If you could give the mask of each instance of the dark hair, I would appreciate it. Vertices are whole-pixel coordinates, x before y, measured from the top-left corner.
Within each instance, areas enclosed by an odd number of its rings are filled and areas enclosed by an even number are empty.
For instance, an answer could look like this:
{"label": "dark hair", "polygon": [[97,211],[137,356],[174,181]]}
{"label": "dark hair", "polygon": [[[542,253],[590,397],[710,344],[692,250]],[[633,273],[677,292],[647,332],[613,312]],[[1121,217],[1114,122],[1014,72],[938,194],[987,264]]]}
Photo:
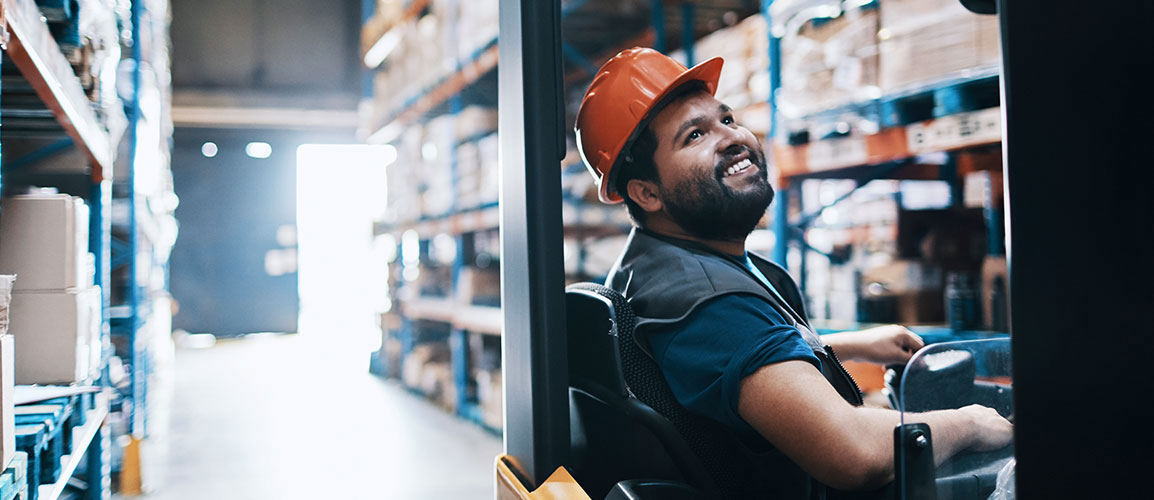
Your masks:
{"label": "dark hair", "polygon": [[659,101],[649,112],[638,126],[635,137],[628,142],[619,157],[613,170],[614,176],[612,187],[623,199],[631,219],[640,227],[645,227],[646,212],[628,195],[627,187],[629,182],[634,179],[653,182],[660,182],[654,157],[658,144],[657,138],[651,126],[652,119],[670,104],[691,94],[708,90],[706,83],[696,80],[685,83]]}

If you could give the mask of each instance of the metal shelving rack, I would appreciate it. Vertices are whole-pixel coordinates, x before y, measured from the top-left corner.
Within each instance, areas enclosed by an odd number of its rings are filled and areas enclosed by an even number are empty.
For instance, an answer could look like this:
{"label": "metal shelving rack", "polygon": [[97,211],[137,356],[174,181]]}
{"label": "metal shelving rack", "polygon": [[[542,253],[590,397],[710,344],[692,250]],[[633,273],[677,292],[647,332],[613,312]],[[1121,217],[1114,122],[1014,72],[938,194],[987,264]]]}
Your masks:
{"label": "metal shelving rack", "polygon": [[[770,27],[770,147],[777,169],[779,187],[773,206],[772,228],[776,241],[773,259],[799,276],[804,290],[806,254],[819,252],[806,242],[805,231],[824,211],[845,200],[855,191],[873,180],[942,180],[950,185],[952,206],[961,205],[962,175],[965,171],[992,170],[1001,172],[1002,113],[999,105],[988,106],[991,95],[996,95],[1000,66],[981,67],[901,90],[866,101],[856,102],[819,113],[815,116],[834,116],[847,111],[875,117],[882,126],[879,130],[864,134],[838,134],[807,141],[792,141],[783,130],[775,99],[781,88],[781,34],[795,16],[821,18],[839,15],[849,3],[856,7],[876,6],[876,0],[849,2],[838,0],[762,0],[762,13]],[[791,217],[790,204],[802,205],[801,182],[808,179],[850,179],[856,182],[853,190],[814,211]],[[987,227],[988,255],[999,256],[1005,254],[1000,203],[988,193],[982,207]],[[923,326],[912,329],[928,340],[937,341],[983,338],[1007,335],[1001,332],[979,331],[958,331],[944,327]],[[831,333],[871,326],[853,322],[817,321],[815,325],[821,333]],[[976,86],[983,86],[982,99],[958,99],[958,94]],[[998,152],[996,165],[976,160],[969,153]],[[800,263],[791,270],[787,254],[793,245],[800,249]],[[903,113],[903,108],[919,107],[920,113]],[[932,117],[925,117],[927,105],[932,105]]]}
{"label": "metal shelving rack", "polygon": [[[602,0],[571,0],[562,3],[560,13],[566,37],[562,44],[564,83],[572,89],[584,89],[599,65],[621,50],[641,44],[671,49],[684,48],[688,62],[692,65],[694,41],[716,29],[713,24],[733,10],[749,16],[758,13],[756,0],[720,0],[681,3],[676,9],[667,8],[663,0],[638,0],[630,2],[632,17],[621,18],[621,2]],[[477,406],[470,397],[472,348],[481,337],[500,336],[503,322],[500,307],[461,304],[453,295],[465,260],[466,235],[497,230],[500,217],[498,207],[492,203],[464,210],[453,206],[446,214],[399,224],[376,224],[374,234],[391,234],[399,244],[405,231],[415,231],[420,238],[424,261],[428,241],[438,234],[449,234],[457,240],[458,256],[451,265],[450,297],[418,297],[395,305],[399,319],[395,334],[402,347],[402,361],[418,342],[415,322],[430,321],[448,326],[451,363],[456,394],[456,412],[463,417],[480,423]],[[490,94],[494,104],[497,92],[490,80],[498,65],[498,44],[496,40],[459,59],[455,70],[415,95],[406,97],[404,107],[383,122],[370,125],[366,141],[381,145],[397,139],[406,127],[436,115],[452,115],[462,110],[464,95]],[[631,223],[622,207],[605,206],[589,198],[584,181],[588,176],[577,157],[572,137],[563,166],[564,237],[572,243],[577,264],[569,281],[602,280],[605,269],[590,270],[587,259],[587,245],[606,237],[626,235]],[[414,0],[407,2],[400,17],[392,26],[374,26],[369,41],[381,41],[400,25],[420,18],[430,5],[429,0]],[[378,355],[384,373],[390,372],[383,349]],[[369,27],[371,2],[366,2],[365,21]],[[602,26],[596,30],[586,29],[590,22]],[[576,106],[569,106],[568,114],[575,115]],[[454,157],[450,167],[457,167]]]}
{"label": "metal shelving rack", "polygon": [[[124,336],[131,351],[123,359],[131,368],[128,394],[118,393],[117,397],[98,396],[93,411],[100,424],[86,424],[81,435],[94,443],[108,441],[91,437],[108,435],[95,433],[93,425],[104,426],[109,411],[129,410],[129,433],[144,435],[143,405],[147,397],[148,352],[135,336],[150,312],[140,290],[135,286],[140,240],[156,242],[148,221],[137,220],[136,176],[142,64],[134,64],[131,99],[126,104],[128,127],[123,130],[123,115],[114,115],[102,125],[69,61],[64,56],[34,0],[4,0],[0,6],[0,35],[3,39],[4,56],[19,72],[3,77],[3,130],[0,140],[50,139],[54,141],[20,158],[5,161],[5,176],[45,158],[75,147],[87,159],[43,178],[75,186],[75,179],[84,178],[89,186],[86,201],[90,208],[89,250],[95,255],[95,284],[102,288],[102,363],[97,384],[109,388],[112,384],[109,361],[115,354],[111,335]],[[156,25],[143,22],[145,12],[151,11],[154,21],[167,23],[167,1],[131,1],[132,44],[130,60],[141,62],[145,35],[153,52],[166,51],[167,40],[153,40]],[[128,235],[125,239],[113,238],[114,164],[121,131],[128,133],[128,161],[118,164],[129,167],[114,180],[125,185],[128,196],[123,202],[128,214],[126,223],[118,226]],[[86,498],[109,498],[109,452],[106,445],[100,453],[88,453],[86,480],[91,486],[96,479],[104,487],[89,487]],[[130,285],[123,304],[111,305],[114,269],[126,266]],[[43,485],[40,498],[58,498],[82,454],[75,454],[65,468],[67,475],[55,485]],[[161,141],[165,141],[167,108],[162,104],[160,123],[149,124],[161,127]],[[152,67],[158,71],[167,71],[167,58],[163,56],[164,67]],[[159,89],[162,101],[167,97],[167,89]],[[166,142],[152,146],[167,148]]]}
{"label": "metal shelving rack", "polygon": [[[438,234],[452,234],[457,247],[457,255],[452,265],[448,297],[420,297],[414,300],[398,301],[395,308],[401,319],[399,329],[394,333],[402,346],[402,362],[419,342],[415,321],[432,321],[448,326],[453,385],[456,393],[454,409],[458,415],[485,426],[475,399],[469,397],[470,365],[470,336],[501,336],[500,307],[465,304],[454,296],[459,275],[464,266],[466,235],[484,231],[495,231],[497,227],[497,208],[494,202],[465,210],[459,209],[454,201],[444,216],[424,217],[412,223],[374,225],[374,235],[392,234],[399,245],[405,231],[416,231],[421,241],[422,261],[427,258],[428,241]],[[496,39],[469,54],[459,55],[454,69],[430,86],[407,98],[402,109],[374,128],[366,139],[368,143],[383,144],[396,140],[406,128],[435,115],[457,115],[463,108],[462,93],[481,94],[495,106],[495,90],[491,83],[497,63]],[[400,30],[400,26],[418,19],[430,6],[430,0],[412,0],[406,5],[402,14],[392,25],[381,26],[376,41]],[[457,199],[456,193],[457,147],[478,137],[460,140],[448,153],[453,182],[453,200]],[[364,18],[367,26],[374,14],[372,2],[365,2]],[[386,356],[380,355],[381,362],[386,362]],[[496,131],[480,134],[486,136]]]}
{"label": "metal shelving rack", "polygon": [[[9,169],[22,168],[36,159],[73,146],[83,152],[88,162],[62,173],[63,177],[83,177],[89,183],[90,229],[89,249],[97,256],[95,283],[101,287],[103,296],[102,319],[107,334],[108,316],[110,244],[109,219],[114,151],[114,140],[99,122],[76,75],[52,36],[36,4],[31,0],[4,0],[0,5],[0,34],[3,38],[4,58],[10,59],[20,75],[5,76],[2,84],[3,96],[0,100],[4,128],[0,140],[19,139],[56,139],[45,148],[9,162]],[[61,495],[68,480],[76,471],[80,456],[88,456],[84,477],[89,484],[87,499],[108,498],[108,469],[103,428],[108,404],[101,396],[90,413],[91,421],[82,428],[76,442],[86,451],[97,449],[92,453],[75,453],[63,464],[62,479],[50,485],[27,485],[40,488],[39,498],[53,500]],[[107,384],[106,368],[99,383]],[[107,347],[107,335],[101,342]],[[105,352],[103,359],[106,363],[109,354]]]}

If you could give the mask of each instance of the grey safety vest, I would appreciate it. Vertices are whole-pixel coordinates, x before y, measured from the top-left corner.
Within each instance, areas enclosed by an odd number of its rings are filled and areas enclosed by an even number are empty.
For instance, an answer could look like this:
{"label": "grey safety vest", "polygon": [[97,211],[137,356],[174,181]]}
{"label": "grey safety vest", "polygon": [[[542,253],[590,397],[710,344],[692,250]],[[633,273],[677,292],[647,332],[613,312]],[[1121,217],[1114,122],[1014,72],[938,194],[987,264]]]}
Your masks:
{"label": "grey safety vest", "polygon": [[754,295],[762,299],[798,330],[820,361],[823,375],[844,399],[856,406],[863,404],[860,389],[837,359],[832,349],[824,344],[809,324],[800,292],[788,273],[778,265],[751,253],[749,257],[781,297],[769,290],[738,260],[695,242],[667,237],[636,228],[631,233],[622,256],[611,271],[606,284],[627,298],[637,318],[634,335],[643,350],[650,353],[646,335],[656,326],[674,324],[685,319],[701,305],[715,298],[730,294]]}
{"label": "grey safety vest", "polygon": [[[800,291],[785,270],[763,258],[750,253],[752,262],[780,295],[773,293],[739,260],[695,242],[667,237],[636,228],[631,233],[622,255],[609,274],[606,285],[627,297],[636,316],[635,338],[642,350],[651,355],[647,336],[655,327],[674,324],[685,319],[704,303],[726,294],[743,294],[757,296],[798,329],[821,363],[822,374],[844,399],[856,406],[863,404],[860,389],[837,359],[832,349],[823,344],[808,322]],[[813,480],[794,463],[759,436],[745,436],[745,444],[760,472],[756,482],[764,486],[757,488],[775,498],[831,498],[841,495]]]}

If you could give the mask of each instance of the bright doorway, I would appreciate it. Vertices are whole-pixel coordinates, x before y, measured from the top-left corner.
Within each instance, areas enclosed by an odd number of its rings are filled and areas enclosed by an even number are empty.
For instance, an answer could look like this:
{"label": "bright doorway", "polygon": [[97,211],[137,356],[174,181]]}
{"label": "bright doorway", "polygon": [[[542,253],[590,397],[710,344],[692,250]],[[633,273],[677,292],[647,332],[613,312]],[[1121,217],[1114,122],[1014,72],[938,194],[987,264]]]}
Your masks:
{"label": "bright doorway", "polygon": [[368,352],[376,350],[380,343],[378,314],[387,298],[387,264],[373,255],[373,222],[380,217],[386,206],[386,167],[396,160],[396,150],[391,146],[305,144],[297,149],[297,219],[299,254],[300,331],[304,336],[321,337],[326,347],[337,345],[352,348],[367,371]]}

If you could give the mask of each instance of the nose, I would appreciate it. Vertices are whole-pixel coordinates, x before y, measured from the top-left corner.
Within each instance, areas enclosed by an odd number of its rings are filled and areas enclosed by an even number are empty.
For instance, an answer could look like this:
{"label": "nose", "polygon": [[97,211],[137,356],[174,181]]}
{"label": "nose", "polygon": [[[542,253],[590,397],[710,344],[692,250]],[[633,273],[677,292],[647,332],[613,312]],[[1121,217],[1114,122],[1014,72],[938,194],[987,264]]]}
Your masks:
{"label": "nose", "polygon": [[718,153],[726,156],[740,153],[744,149],[750,147],[746,136],[745,129],[739,126],[719,126],[719,139],[717,145]]}

